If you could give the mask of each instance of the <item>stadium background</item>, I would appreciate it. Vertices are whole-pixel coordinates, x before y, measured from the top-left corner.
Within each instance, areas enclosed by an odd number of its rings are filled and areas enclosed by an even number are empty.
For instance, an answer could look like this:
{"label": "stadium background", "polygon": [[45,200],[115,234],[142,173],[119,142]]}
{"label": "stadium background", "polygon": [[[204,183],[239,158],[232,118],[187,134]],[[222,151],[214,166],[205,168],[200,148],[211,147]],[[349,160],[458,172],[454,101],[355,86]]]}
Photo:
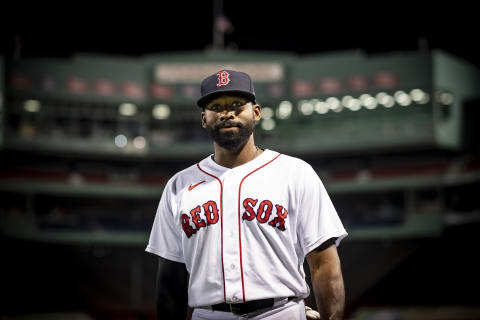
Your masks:
{"label": "stadium background", "polygon": [[0,316],[9,319],[155,319],[156,259],[143,251],[163,186],[172,174],[212,152],[209,141],[199,124],[199,112],[195,105],[200,79],[227,65],[249,71],[254,79],[264,118],[257,128],[256,139],[260,146],[298,156],[310,162],[324,182],[350,235],[339,248],[347,293],[347,319],[479,319],[480,311],[475,291],[479,286],[476,233],[480,219],[477,197],[480,178],[478,115],[480,89],[479,50],[474,44],[474,19],[451,8],[421,8],[403,3],[392,3],[390,8],[367,9],[268,5],[268,4],[217,2],[188,4],[165,3],[153,8],[139,6],[108,16],[73,6],[78,15],[31,10],[28,14],[16,7],[2,33],[0,129],[0,219],[2,300]]}

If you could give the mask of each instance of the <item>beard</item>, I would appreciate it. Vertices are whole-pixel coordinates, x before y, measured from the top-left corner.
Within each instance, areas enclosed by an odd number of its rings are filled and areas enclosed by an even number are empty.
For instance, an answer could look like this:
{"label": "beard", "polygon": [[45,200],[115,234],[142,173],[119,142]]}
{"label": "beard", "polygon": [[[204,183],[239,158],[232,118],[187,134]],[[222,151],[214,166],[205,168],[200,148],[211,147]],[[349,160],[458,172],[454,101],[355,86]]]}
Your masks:
{"label": "beard", "polygon": [[[234,122],[228,121],[219,123],[212,127],[207,125],[207,130],[211,138],[221,147],[225,149],[232,150],[236,150],[245,145],[247,141],[251,135],[254,131],[255,125],[255,121],[252,119],[245,124],[238,122]],[[223,128],[227,128],[229,127],[237,127],[237,130],[220,130]]]}

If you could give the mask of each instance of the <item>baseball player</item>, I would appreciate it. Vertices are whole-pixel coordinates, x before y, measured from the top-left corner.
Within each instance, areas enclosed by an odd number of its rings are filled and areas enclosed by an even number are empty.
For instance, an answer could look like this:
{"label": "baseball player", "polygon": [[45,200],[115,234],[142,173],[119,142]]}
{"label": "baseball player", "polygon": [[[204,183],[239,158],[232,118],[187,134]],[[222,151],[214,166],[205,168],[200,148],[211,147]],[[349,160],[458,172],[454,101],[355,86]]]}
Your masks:
{"label": "baseball player", "polygon": [[[316,302],[322,319],[342,319],[344,306],[344,285],[336,247],[347,234],[319,177],[310,165],[300,159],[255,146],[253,131],[261,118],[261,109],[256,100],[252,80],[246,73],[230,70],[222,70],[202,80],[201,96],[197,104],[202,108],[201,123],[213,140],[214,154],[176,174],[168,181],[161,197],[146,251],[174,262],[184,264],[188,273],[188,319],[306,319],[306,311],[313,318],[319,315],[303,304],[311,291],[305,280],[303,264],[306,257],[309,266]],[[160,274],[166,270],[163,266],[159,271],[161,281],[167,276]]]}

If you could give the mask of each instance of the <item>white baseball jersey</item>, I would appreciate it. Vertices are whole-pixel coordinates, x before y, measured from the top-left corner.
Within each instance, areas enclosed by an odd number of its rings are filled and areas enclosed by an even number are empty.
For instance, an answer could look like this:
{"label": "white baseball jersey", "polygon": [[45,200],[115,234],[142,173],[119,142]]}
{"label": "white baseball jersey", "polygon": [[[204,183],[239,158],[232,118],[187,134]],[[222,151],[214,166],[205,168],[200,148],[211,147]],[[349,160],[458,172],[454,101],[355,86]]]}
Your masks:
{"label": "white baseball jersey", "polygon": [[259,299],[295,296],[305,298],[309,296],[309,288],[305,281],[303,266],[305,255],[330,238],[337,237],[337,246],[347,234],[320,179],[311,166],[302,160],[272,151],[268,149],[254,159],[236,168],[226,168],[215,163],[211,156],[173,176],[166,185],[158,208],[146,250],[167,259],[184,263],[190,275],[188,290],[189,303],[191,307],[207,306],[223,302],[236,303]]}

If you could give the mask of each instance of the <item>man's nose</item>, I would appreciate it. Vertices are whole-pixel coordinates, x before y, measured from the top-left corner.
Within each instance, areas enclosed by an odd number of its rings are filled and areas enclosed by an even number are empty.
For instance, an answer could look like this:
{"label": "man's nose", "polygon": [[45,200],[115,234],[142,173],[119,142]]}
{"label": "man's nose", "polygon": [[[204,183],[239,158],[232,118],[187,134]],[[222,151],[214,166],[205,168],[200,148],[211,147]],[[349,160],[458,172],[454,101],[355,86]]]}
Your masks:
{"label": "man's nose", "polygon": [[233,119],[235,114],[235,110],[234,109],[226,108],[221,112],[221,119],[224,120],[229,119]]}

